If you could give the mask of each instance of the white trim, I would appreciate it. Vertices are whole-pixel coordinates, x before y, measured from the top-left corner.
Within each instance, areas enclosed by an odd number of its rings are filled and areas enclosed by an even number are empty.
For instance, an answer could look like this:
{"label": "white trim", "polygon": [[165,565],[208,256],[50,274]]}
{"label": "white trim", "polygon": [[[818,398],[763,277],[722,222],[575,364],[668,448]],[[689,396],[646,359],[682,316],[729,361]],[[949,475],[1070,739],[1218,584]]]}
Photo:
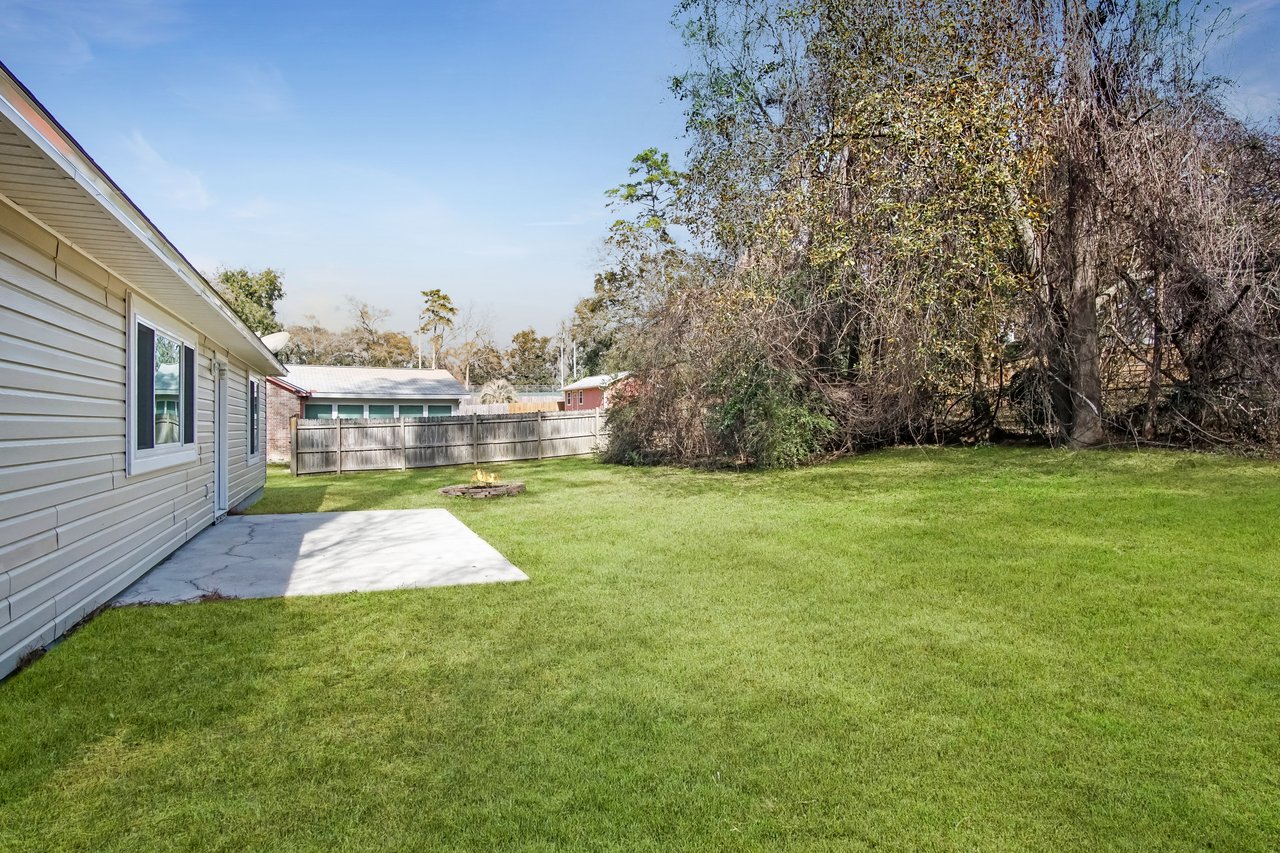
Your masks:
{"label": "white trim", "polygon": [[[407,403],[403,404],[382,402],[368,403],[314,403],[303,400],[303,417],[307,419],[306,412],[308,407],[328,407],[329,413],[328,419],[335,419],[342,417],[349,419],[358,419],[353,416],[338,416],[337,411],[338,406],[361,406],[361,413],[359,419],[394,419],[408,417],[422,417],[429,416],[430,407],[449,406],[451,416],[457,413],[458,405],[452,402],[435,402]],[[369,408],[371,406],[390,405],[394,407],[392,415],[388,418],[384,416],[369,416]],[[405,415],[402,411],[402,406],[411,406],[422,409],[422,415]]]}
{"label": "white trim", "polygon": [[[198,400],[200,379],[199,375],[200,351],[197,336],[193,330],[173,331],[183,325],[172,322],[158,322],[153,318],[164,315],[160,311],[153,312],[146,307],[139,311],[134,293],[129,291],[126,315],[128,319],[125,356],[126,366],[125,420],[126,424],[125,476],[136,476],[195,462],[199,457]],[[197,423],[193,425],[195,443],[185,443],[186,426],[185,385],[183,380],[184,352],[179,363],[179,442],[141,450],[137,449],[137,339],[136,328],[140,321],[156,332],[194,350],[193,391],[197,396],[196,415]]]}
{"label": "white trim", "polygon": [[200,458],[197,445],[181,445],[178,449],[139,458],[135,457],[126,476],[136,476],[195,462]]}

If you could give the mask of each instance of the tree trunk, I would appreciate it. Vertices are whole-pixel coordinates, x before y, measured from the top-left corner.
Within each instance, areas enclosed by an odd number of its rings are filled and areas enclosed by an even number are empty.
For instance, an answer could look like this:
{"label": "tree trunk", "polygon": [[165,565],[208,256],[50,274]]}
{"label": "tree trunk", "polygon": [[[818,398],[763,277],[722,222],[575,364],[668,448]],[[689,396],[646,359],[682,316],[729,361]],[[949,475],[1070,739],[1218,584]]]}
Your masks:
{"label": "tree trunk", "polygon": [[1098,122],[1096,80],[1094,76],[1095,28],[1105,20],[1081,0],[1063,0],[1067,87],[1066,164],[1066,257],[1068,274],[1065,325],[1066,360],[1069,367],[1070,416],[1066,424],[1068,440],[1073,447],[1097,447],[1105,439],[1100,375],[1097,306],[1099,255],[1100,205],[1092,175],[1101,168],[1101,129]]}
{"label": "tree trunk", "polygon": [[1160,394],[1163,365],[1163,274],[1158,272],[1154,280],[1153,299],[1152,348],[1149,380],[1143,431],[1143,438],[1148,441],[1154,440],[1156,432],[1156,417]]}
{"label": "tree trunk", "polygon": [[1069,383],[1071,397],[1068,439],[1073,447],[1090,447],[1100,445],[1106,438],[1102,417],[1102,396],[1100,376],[1097,306],[1098,278],[1098,212],[1092,188],[1077,166],[1069,166],[1068,225],[1070,276],[1066,316],[1066,339],[1070,372]]}

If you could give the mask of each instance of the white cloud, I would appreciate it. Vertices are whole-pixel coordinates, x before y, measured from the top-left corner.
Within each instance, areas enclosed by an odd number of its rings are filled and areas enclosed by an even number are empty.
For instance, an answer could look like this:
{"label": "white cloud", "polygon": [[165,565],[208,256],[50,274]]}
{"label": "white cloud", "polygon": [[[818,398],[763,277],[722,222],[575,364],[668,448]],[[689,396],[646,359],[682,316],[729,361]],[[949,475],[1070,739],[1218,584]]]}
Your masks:
{"label": "white cloud", "polygon": [[1246,2],[1238,2],[1230,6],[1231,11],[1236,14],[1245,15],[1245,16],[1258,13],[1263,12],[1280,5],[1280,0],[1246,0]]}
{"label": "white cloud", "polygon": [[223,64],[204,71],[198,79],[174,87],[174,92],[196,111],[225,118],[240,119],[263,119],[284,117],[292,113],[292,92],[282,72],[274,65],[252,61]]}
{"label": "white cloud", "polygon": [[275,212],[275,205],[262,196],[256,196],[245,203],[231,210],[231,216],[238,219],[261,219]]}
{"label": "white cloud", "polygon": [[169,41],[178,36],[183,18],[178,0],[0,0],[0,41],[6,52],[37,52],[40,58],[71,72],[91,62],[94,57],[93,46],[99,44],[139,47]]}
{"label": "white cloud", "polygon": [[1262,121],[1280,114],[1280,86],[1272,79],[1256,79],[1240,80],[1237,84],[1226,91],[1223,98],[1228,107],[1239,117],[1252,121]]}
{"label": "white cloud", "polygon": [[521,257],[531,254],[531,250],[527,247],[512,245],[494,245],[463,249],[462,254],[469,257],[488,258],[506,258]]}
{"label": "white cloud", "polygon": [[201,178],[194,171],[174,164],[164,158],[136,129],[127,141],[127,147],[137,162],[138,172],[148,184],[151,192],[179,208],[186,210],[203,210],[212,206],[212,199]]}

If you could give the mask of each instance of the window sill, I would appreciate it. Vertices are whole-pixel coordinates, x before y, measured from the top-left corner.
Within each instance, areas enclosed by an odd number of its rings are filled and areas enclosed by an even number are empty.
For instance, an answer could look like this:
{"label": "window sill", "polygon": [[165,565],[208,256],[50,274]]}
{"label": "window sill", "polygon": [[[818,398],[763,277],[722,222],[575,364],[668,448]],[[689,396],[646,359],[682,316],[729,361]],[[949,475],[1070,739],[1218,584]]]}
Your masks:
{"label": "window sill", "polygon": [[136,456],[130,462],[127,476],[135,476],[190,464],[199,460],[199,452],[197,446],[191,445],[178,450],[158,453],[140,458]]}

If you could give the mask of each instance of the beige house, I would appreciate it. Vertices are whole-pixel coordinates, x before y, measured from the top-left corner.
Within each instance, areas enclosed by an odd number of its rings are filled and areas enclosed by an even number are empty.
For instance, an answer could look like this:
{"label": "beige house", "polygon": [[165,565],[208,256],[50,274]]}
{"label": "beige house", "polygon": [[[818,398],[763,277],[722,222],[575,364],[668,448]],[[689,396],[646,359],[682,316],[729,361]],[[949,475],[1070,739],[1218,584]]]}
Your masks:
{"label": "beige house", "polygon": [[252,503],[264,488],[266,464],[262,379],[284,372],[280,364],[191,265],[6,68],[0,65],[0,678],[13,670],[23,657],[53,640],[227,511]]}
{"label": "beige house", "polygon": [[438,369],[388,368],[287,364],[288,377],[267,382],[268,444],[269,461],[288,463],[291,456],[291,418],[324,419],[343,418],[372,419],[449,416],[457,413],[470,392],[447,371]]}

